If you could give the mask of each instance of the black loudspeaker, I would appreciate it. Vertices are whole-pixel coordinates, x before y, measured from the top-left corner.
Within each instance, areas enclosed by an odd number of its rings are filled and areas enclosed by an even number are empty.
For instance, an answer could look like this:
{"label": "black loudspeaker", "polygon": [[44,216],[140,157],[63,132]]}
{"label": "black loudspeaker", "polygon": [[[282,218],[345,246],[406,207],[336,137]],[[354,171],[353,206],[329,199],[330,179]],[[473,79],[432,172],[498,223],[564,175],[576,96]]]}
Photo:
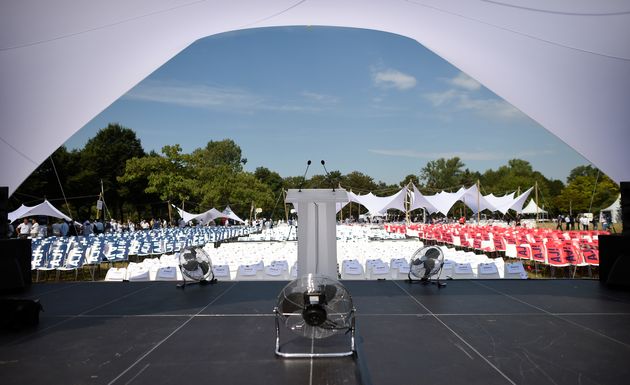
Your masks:
{"label": "black loudspeaker", "polygon": [[621,206],[622,228],[622,233],[628,235],[630,234],[630,182],[620,182],[621,203],[620,201]]}
{"label": "black loudspeaker", "polygon": [[621,234],[617,235],[599,235],[599,248],[600,258],[599,273],[600,281],[608,286],[619,288],[630,289],[630,235],[626,234]]}
{"label": "black loudspeaker", "polygon": [[0,239],[4,239],[7,238],[8,224],[8,187],[0,187]]}
{"label": "black loudspeaker", "polygon": [[38,299],[8,298],[0,298],[0,326],[16,331],[22,329],[36,327],[39,323],[39,314],[43,309]]}
{"label": "black loudspeaker", "polygon": [[31,287],[31,239],[5,239],[0,241],[0,294],[24,292]]}

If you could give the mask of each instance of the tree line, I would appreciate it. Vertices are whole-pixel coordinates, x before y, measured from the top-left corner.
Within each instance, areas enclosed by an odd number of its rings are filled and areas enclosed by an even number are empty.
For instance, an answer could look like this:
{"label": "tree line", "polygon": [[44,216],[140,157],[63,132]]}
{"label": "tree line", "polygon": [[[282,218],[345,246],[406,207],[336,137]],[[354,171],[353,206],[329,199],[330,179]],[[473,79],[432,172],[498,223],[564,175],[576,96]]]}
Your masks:
{"label": "tree line", "polygon": [[[262,208],[259,217],[279,219],[285,216],[283,191],[292,188],[330,188],[340,186],[359,194],[371,192],[378,196],[391,195],[411,182],[424,194],[433,194],[443,190],[454,192],[463,185],[467,187],[479,182],[483,195],[491,193],[498,196],[515,191],[523,191],[537,184],[539,191],[539,202],[551,215],[599,211],[612,203],[619,194],[619,186],[607,176],[591,165],[578,166],[571,171],[565,183],[559,180],[548,179],[525,160],[513,159],[496,169],[489,169],[482,173],[469,170],[459,157],[431,160],[418,168],[418,173],[408,175],[397,184],[387,184],[359,171],[344,174],[334,169],[327,175],[314,175],[307,179],[300,176],[283,177],[264,166],[257,167],[254,172],[245,171],[244,166],[247,162],[239,146],[231,139],[213,140],[189,153],[184,153],[179,144],[165,145],[159,153],[152,151],[147,154],[133,130],[117,124],[109,124],[88,141],[82,149],[69,150],[64,146],[60,147],[30,175],[11,197],[9,204],[11,211],[23,203],[29,205],[39,203],[44,198],[49,199],[54,205],[77,219],[93,218],[97,215],[96,202],[102,192],[105,203],[106,215],[117,219],[138,221],[142,218],[169,218],[170,202],[190,212],[202,212],[214,207],[220,210],[228,205],[242,218],[249,218],[255,208]],[[366,209],[357,205],[347,205],[341,215],[346,217],[366,213]],[[454,216],[468,209],[461,203],[452,208]]]}

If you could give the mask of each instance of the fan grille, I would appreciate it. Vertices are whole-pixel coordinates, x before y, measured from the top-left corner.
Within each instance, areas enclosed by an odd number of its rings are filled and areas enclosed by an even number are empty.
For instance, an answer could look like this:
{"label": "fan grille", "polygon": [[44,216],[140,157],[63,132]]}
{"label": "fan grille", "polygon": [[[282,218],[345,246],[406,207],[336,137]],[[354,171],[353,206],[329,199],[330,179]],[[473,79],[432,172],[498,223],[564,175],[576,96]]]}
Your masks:
{"label": "fan grille", "polygon": [[187,278],[198,282],[211,280],[212,274],[211,261],[208,255],[200,249],[188,248],[181,252],[179,259],[181,273]]}
{"label": "fan grille", "polygon": [[353,307],[351,296],[341,283],[328,277],[310,274],[292,281],[283,288],[278,297],[277,306],[278,312],[286,327],[294,333],[307,338],[317,339],[326,338],[339,333],[344,333],[351,328],[351,319]]}
{"label": "fan grille", "polygon": [[417,279],[427,279],[438,274],[439,274],[444,262],[444,253],[438,246],[427,246],[419,249],[412,255],[410,265],[410,275]]}

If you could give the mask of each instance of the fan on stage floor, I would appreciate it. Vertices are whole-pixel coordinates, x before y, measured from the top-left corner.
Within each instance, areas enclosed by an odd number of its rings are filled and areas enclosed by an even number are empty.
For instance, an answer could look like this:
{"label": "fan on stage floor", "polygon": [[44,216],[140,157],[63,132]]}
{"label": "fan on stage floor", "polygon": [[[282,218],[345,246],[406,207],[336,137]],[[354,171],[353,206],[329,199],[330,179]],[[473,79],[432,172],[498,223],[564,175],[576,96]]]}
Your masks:
{"label": "fan on stage floor", "polygon": [[419,249],[412,255],[408,277],[410,282],[434,283],[440,288],[447,285],[439,280],[439,274],[441,273],[444,262],[444,254],[441,248],[434,246],[427,246]]}
{"label": "fan on stage floor", "polygon": [[[180,253],[179,260],[179,266],[184,280],[183,283],[177,285],[178,288],[183,288],[187,285],[194,284],[204,285],[216,282],[212,269],[211,261],[209,257],[202,249],[186,248]],[[187,279],[191,281],[187,283]]]}
{"label": "fan on stage floor", "polygon": [[[339,357],[352,355],[355,350],[354,340],[355,324],[354,309],[351,296],[342,284],[334,279],[319,275],[309,274],[293,281],[284,287],[278,297],[277,306],[273,309],[276,316],[276,354],[285,357]],[[313,340],[327,338],[336,335],[350,333],[350,349],[337,352],[317,353],[313,351],[301,353],[287,353],[281,351],[280,340],[280,323],[284,324],[290,331],[302,337]]]}

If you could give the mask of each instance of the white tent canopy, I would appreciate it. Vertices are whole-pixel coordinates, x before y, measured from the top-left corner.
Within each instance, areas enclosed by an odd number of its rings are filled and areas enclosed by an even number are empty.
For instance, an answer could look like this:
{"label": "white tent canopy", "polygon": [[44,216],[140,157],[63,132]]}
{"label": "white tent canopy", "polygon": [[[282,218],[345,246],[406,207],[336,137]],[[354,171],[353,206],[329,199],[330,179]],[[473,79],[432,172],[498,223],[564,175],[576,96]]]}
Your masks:
{"label": "white tent canopy", "polygon": [[178,207],[174,205],[172,205],[178,212],[181,218],[186,222],[194,220],[198,221],[205,224],[223,215],[222,213],[214,208],[211,209],[199,214],[189,213]]}
{"label": "white tent canopy", "polygon": [[533,198],[524,209],[522,209],[521,214],[537,214],[535,213],[543,214],[547,214],[548,212],[537,206],[536,201],[535,203]]}
{"label": "white tent canopy", "polygon": [[514,192],[503,197],[495,197],[492,193],[485,196],[481,195],[476,185],[474,185],[467,189],[462,186],[456,193],[441,192],[434,195],[422,195],[414,185],[413,188],[411,210],[424,207],[429,213],[439,212],[446,216],[456,202],[461,201],[474,212],[486,210],[493,211],[498,211],[504,214],[510,209],[519,212],[533,188],[529,189],[514,199]]}
{"label": "white tent canopy", "polygon": [[388,209],[396,209],[401,211],[405,211],[405,200],[407,192],[407,187],[403,187],[399,192],[390,196],[382,197],[375,196],[371,192],[365,195],[359,195],[349,192],[348,195],[350,200],[360,204],[367,208],[369,212],[373,216],[381,215],[385,214]]}
{"label": "white tent canopy", "polygon": [[[1,84],[0,125],[0,185],[7,185],[11,194],[37,166],[78,130],[140,81],[198,39],[219,33],[248,28],[301,25],[341,26],[378,30],[403,35],[415,40],[442,57],[529,116],[584,156],[617,182],[630,179],[630,152],[626,148],[630,140],[630,110],[626,103],[630,98],[630,15],[626,2],[613,0],[583,1],[515,1],[425,0],[421,1],[353,0],[336,1],[256,0],[220,1],[154,0],[61,1],[28,0],[0,2],[0,80]],[[123,61],[112,61],[111,57],[123,57]]]}
{"label": "white tent canopy", "polygon": [[64,214],[56,208],[49,202],[50,201],[45,200],[38,205],[30,207],[23,205],[16,210],[8,214],[8,219],[12,222],[18,219],[30,216],[48,216],[63,219],[70,222],[71,218]]}
{"label": "white tent canopy", "polygon": [[229,205],[228,205],[221,214],[221,217],[226,218],[242,223],[246,222],[245,221],[238,217],[232,210]]}
{"label": "white tent canopy", "polygon": [[619,197],[610,206],[606,208],[601,210],[603,212],[609,212],[611,213],[611,217],[612,223],[621,223],[621,195],[619,195]]}

